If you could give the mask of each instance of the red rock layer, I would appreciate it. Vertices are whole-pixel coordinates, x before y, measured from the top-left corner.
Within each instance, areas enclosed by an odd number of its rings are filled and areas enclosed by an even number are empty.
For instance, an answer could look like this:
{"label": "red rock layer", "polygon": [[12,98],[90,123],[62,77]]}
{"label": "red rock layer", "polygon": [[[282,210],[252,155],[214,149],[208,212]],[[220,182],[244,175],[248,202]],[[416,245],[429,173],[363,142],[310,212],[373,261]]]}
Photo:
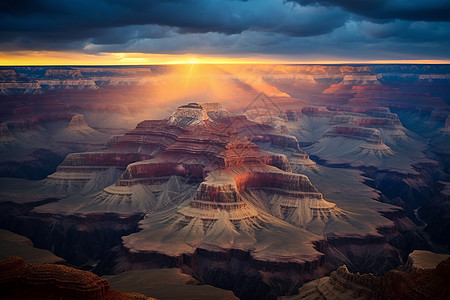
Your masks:
{"label": "red rock layer", "polygon": [[247,137],[249,141],[256,142],[271,142],[273,145],[285,148],[299,149],[297,138],[293,137],[294,136],[280,134],[280,132],[274,128],[268,125],[256,123],[247,119],[245,116],[232,116],[230,117],[226,117],[219,120],[226,125],[222,128],[226,128],[226,132],[231,134],[235,134],[242,137]]}
{"label": "red rock layer", "polygon": [[330,137],[341,136],[359,139],[362,139],[369,143],[381,145],[383,142],[379,131],[375,129],[371,128],[359,127],[339,125],[334,126],[323,135],[325,137]]}
{"label": "red rock layer", "polygon": [[316,117],[322,117],[333,116],[334,114],[334,113],[330,111],[325,107],[304,107],[302,108],[302,112],[304,115],[308,115]]}
{"label": "red rock layer", "polygon": [[282,155],[275,153],[261,150],[258,146],[250,142],[245,142],[235,140],[226,145],[226,150],[221,153],[220,156],[221,160],[223,160],[223,167],[231,167],[248,164],[257,163],[262,163],[268,165],[274,166],[284,171],[290,172],[292,171],[289,162],[284,155]]}
{"label": "red rock layer", "polygon": [[[291,171],[289,163],[285,156],[261,150],[253,143],[242,143],[243,138],[251,141],[270,142],[274,145],[299,149],[297,140],[293,136],[281,134],[272,127],[249,121],[245,116],[230,117],[224,110],[214,111],[212,119],[202,119],[200,123],[192,120],[189,109],[194,110],[202,109],[201,105],[205,105],[208,109],[217,108],[212,104],[197,104],[193,103],[182,107],[171,116],[170,120],[150,121],[141,122],[136,129],[117,139],[112,144],[111,148],[103,152],[72,154],[67,157],[60,167],[61,171],[68,166],[97,165],[123,167],[128,166],[117,185],[132,185],[136,183],[143,183],[147,179],[177,175],[184,176],[194,179],[203,180],[210,172],[218,169],[250,163],[261,163],[274,166],[286,171]],[[241,147],[238,152],[233,141]],[[182,125],[177,126],[170,123],[175,121]]]}
{"label": "red rock layer", "polygon": [[116,139],[111,144],[111,148],[101,152],[95,152],[77,153],[69,154],[57,170],[62,171],[68,166],[110,166],[125,167],[131,163],[137,161],[149,159],[155,156],[177,140],[179,135],[184,132],[182,128],[168,124],[166,120],[144,121],[139,123],[135,129]]}
{"label": "red rock layer", "polygon": [[234,177],[238,191],[242,191],[248,188],[253,188],[257,187],[266,188],[272,188],[280,190],[289,190],[305,192],[310,193],[318,193],[317,189],[313,186],[307,177],[303,175],[291,173],[284,173],[267,172],[261,171],[263,172],[252,172],[240,174]]}
{"label": "red rock layer", "polygon": [[[224,162],[221,168],[211,172],[206,179],[206,181],[201,183],[191,204],[191,207],[207,208],[208,207],[218,207],[218,204],[226,204],[227,210],[236,209],[236,208],[227,204],[234,203],[236,207],[241,205],[241,193],[248,189],[262,189],[269,193],[295,197],[297,199],[311,198],[315,199],[322,200],[322,196],[312,184],[306,176],[290,172],[290,166],[285,156],[272,153],[260,150],[255,144],[248,142],[232,141],[220,155]],[[274,168],[266,162],[272,163],[278,160],[282,161],[282,165],[288,172],[283,171],[278,168]]]}
{"label": "red rock layer", "polygon": [[[90,272],[76,269],[61,265],[47,264],[34,265],[25,263],[23,259],[19,257],[12,257],[0,262],[0,281],[1,299],[62,299],[113,300],[137,299],[136,297],[128,294],[118,292],[110,289],[109,283],[105,280]],[[145,296],[141,295],[139,299],[147,299]]]}

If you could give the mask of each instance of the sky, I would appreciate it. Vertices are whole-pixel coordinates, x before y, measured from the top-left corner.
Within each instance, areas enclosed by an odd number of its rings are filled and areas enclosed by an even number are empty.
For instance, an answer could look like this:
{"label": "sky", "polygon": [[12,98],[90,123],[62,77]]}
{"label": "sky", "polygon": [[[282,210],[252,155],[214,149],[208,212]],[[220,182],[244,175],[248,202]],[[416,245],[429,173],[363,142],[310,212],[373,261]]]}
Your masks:
{"label": "sky", "polygon": [[1,0],[0,5],[0,65],[46,64],[123,64],[220,62],[336,62],[450,62],[450,0],[231,0]]}

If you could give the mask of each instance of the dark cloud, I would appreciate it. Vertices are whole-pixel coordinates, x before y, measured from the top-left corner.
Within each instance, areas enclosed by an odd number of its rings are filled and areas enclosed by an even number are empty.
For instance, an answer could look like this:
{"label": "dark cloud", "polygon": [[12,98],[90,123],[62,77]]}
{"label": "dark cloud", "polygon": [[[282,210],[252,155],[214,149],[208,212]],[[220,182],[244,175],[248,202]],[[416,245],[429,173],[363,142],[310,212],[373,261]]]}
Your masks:
{"label": "dark cloud", "polygon": [[[45,46],[49,36],[55,43],[59,40],[65,43],[67,39],[71,39],[101,41],[107,38],[107,43],[124,43],[126,32],[131,26],[142,25],[156,25],[164,27],[173,27],[180,33],[198,33],[217,32],[230,35],[240,33],[246,30],[252,30],[264,32],[277,32],[291,36],[309,36],[327,33],[344,24],[347,19],[340,10],[321,7],[309,8],[304,8],[289,6],[280,1],[226,1],[214,0],[192,1],[151,1],[85,0],[72,1],[54,0],[46,0],[36,1],[22,0],[14,1],[6,0],[0,4],[0,28],[4,40],[13,36],[19,37],[31,43],[36,40],[36,47]],[[141,33],[128,35],[128,39],[138,38]],[[122,30],[123,35],[115,33]],[[126,29],[116,29],[122,27]]]}
{"label": "dark cloud", "polygon": [[[215,55],[257,55],[261,54],[343,56],[351,58],[390,59],[403,51],[409,53],[417,52],[418,58],[424,58],[428,49],[431,56],[448,60],[450,51],[449,1],[387,0],[208,0],[17,0],[2,0],[0,4],[0,50],[70,50],[90,53],[109,52],[182,53],[199,53]],[[385,49],[390,46],[395,52]]]}
{"label": "dark cloud", "polygon": [[291,2],[295,2],[302,5],[316,5],[332,7],[340,7],[349,12],[362,16],[374,19],[399,19],[415,21],[450,21],[450,1],[446,0],[360,0],[288,0]]}

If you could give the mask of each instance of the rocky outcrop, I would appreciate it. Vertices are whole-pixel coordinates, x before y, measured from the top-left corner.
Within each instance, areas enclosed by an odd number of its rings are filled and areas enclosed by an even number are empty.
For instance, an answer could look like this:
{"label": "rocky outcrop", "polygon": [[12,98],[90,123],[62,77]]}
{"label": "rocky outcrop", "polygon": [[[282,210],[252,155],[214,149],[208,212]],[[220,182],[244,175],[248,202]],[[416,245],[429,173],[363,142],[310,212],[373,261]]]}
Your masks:
{"label": "rocky outcrop", "polygon": [[188,105],[184,105],[177,108],[174,112],[169,118],[169,124],[177,125],[183,127],[190,125],[197,124],[201,124],[205,121],[209,119],[207,112],[200,104],[194,103],[189,103]]}
{"label": "rocky outcrop", "polygon": [[[149,159],[156,155],[168,146],[177,140],[177,135],[184,131],[176,126],[170,125],[165,121],[144,121],[137,125],[136,129],[120,137],[114,139],[110,144],[110,148],[106,150],[99,152],[73,153],[68,155],[58,167],[56,172],[48,177],[51,179],[81,183],[83,185],[98,174],[112,167],[123,169],[133,162]],[[78,117],[74,122],[79,123],[83,121]]]}
{"label": "rocky outcrop", "polygon": [[94,264],[104,257],[109,249],[119,244],[123,235],[127,235],[138,230],[138,223],[143,217],[142,213],[138,214],[130,214],[126,216],[119,216],[113,213],[107,214],[102,213],[83,215],[69,215],[67,209],[65,215],[49,210],[44,213],[40,213],[30,212],[35,206],[42,205],[57,201],[57,199],[53,198],[29,204],[15,204],[11,202],[2,202],[0,206],[0,213],[2,217],[0,220],[0,226],[18,234],[27,236],[33,243],[36,248],[45,249],[50,249],[55,254],[63,258],[72,265],[83,266],[91,269]]}
{"label": "rocky outcrop", "polygon": [[47,69],[43,77],[37,80],[37,82],[44,90],[65,89],[98,89],[98,87],[95,82],[95,81],[89,78],[86,78],[81,74],[79,69],[70,68],[66,69],[55,68],[53,69]]}
{"label": "rocky outcrop", "polygon": [[79,69],[70,68],[66,69],[56,68],[50,68],[45,71],[44,77],[49,77],[62,79],[66,79],[70,78],[72,79],[84,77],[81,74]]}
{"label": "rocky outcrop", "polygon": [[42,86],[38,83],[32,82],[0,82],[0,95],[13,95],[17,94],[22,95],[29,95],[40,94]]}
{"label": "rocky outcrop", "polygon": [[17,78],[17,74],[14,70],[10,69],[0,69],[0,79],[1,81],[5,81],[7,79]]}
{"label": "rocky outcrop", "polygon": [[343,85],[361,85],[366,86],[381,85],[381,84],[378,80],[377,76],[373,75],[345,75],[341,83]]}
{"label": "rocky outcrop", "polygon": [[[146,179],[159,177],[164,178],[173,175],[187,176],[193,179],[203,179],[215,164],[226,165],[235,164],[236,157],[232,158],[232,150],[219,155],[232,139],[246,139],[257,142],[269,142],[278,147],[288,147],[295,150],[300,148],[295,137],[280,133],[272,127],[249,121],[245,116],[231,116],[219,103],[191,103],[180,107],[172,114],[168,120],[144,121],[138,124],[135,129],[120,137],[116,137],[110,144],[110,149],[99,152],[77,153],[69,154],[54,174],[50,175],[49,178],[62,180],[66,177],[72,181],[85,182],[108,167],[127,168],[118,184],[123,186],[144,183]],[[265,163],[279,167],[284,170],[290,170],[289,164],[284,156],[257,150],[261,158]],[[81,116],[76,116],[72,123],[82,123]]]}
{"label": "rocky outcrop", "polygon": [[142,75],[148,75],[152,73],[151,68],[147,67],[132,67],[134,68],[126,67],[112,67],[106,66],[108,67],[76,67],[75,69],[84,76],[99,75],[105,76],[108,75],[112,76],[115,75],[125,75],[129,76]]}
{"label": "rocky outcrop", "polygon": [[383,293],[386,299],[398,299],[402,300],[411,299],[446,299],[450,293],[450,257],[438,263],[434,268],[419,269],[415,271],[411,272],[399,270],[394,270],[387,273],[383,278]]}
{"label": "rocky outcrop", "polygon": [[330,111],[325,107],[303,107],[302,110],[302,114],[309,115],[316,117],[328,117],[334,115],[334,113]]}
{"label": "rocky outcrop", "polygon": [[96,90],[100,87],[111,86],[133,86],[151,83],[151,78],[149,77],[152,73],[150,68],[102,68],[80,67],[61,68],[57,67],[53,68],[48,68],[44,67],[33,73],[19,76],[13,69],[4,69],[0,70],[0,94],[5,95],[30,95],[47,93],[48,91],[73,89],[82,90]]}
{"label": "rocky outcrop", "polygon": [[439,254],[424,250],[414,250],[408,257],[408,259],[404,267],[408,272],[422,272],[426,270],[430,270],[436,268],[438,264],[450,258],[450,254]]}
{"label": "rocky outcrop", "polygon": [[94,81],[89,79],[66,80],[58,80],[53,79],[49,80],[38,80],[38,84],[44,89],[98,89],[98,87]]}
{"label": "rocky outcrop", "polygon": [[61,265],[45,264],[34,265],[25,263],[23,259],[18,257],[12,257],[0,262],[0,285],[2,292],[2,299],[87,299],[91,300],[98,299],[115,299],[119,300],[134,299],[149,299],[143,295],[134,295],[122,293],[112,290],[108,282],[92,273],[87,271],[83,271]]}
{"label": "rocky outcrop", "polygon": [[78,71],[86,78],[89,78],[93,80],[97,86],[102,87],[130,86],[130,87],[148,84],[150,84],[155,81],[152,76],[152,72],[151,68],[145,67],[130,68],[124,67],[77,67]]}
{"label": "rocky outcrop", "polygon": [[332,125],[345,124],[353,124],[358,126],[367,127],[377,127],[394,128],[397,126],[401,126],[401,123],[396,114],[386,113],[378,113],[370,112],[368,116],[355,115],[337,114],[328,122]]}
{"label": "rocky outcrop", "polygon": [[231,167],[261,162],[267,165],[274,166],[284,171],[291,172],[291,168],[290,163],[287,159],[285,155],[275,153],[261,150],[256,144],[247,141],[243,141],[233,140],[225,146],[225,150],[219,154],[219,158],[222,163],[223,160],[223,167]]}
{"label": "rocky outcrop", "polygon": [[73,116],[69,123],[69,128],[73,128],[88,127],[88,125],[85,120],[83,115],[82,114],[78,114],[74,116]]}
{"label": "rocky outcrop", "polygon": [[[426,163],[424,152],[427,142],[403,126],[397,114],[391,112],[389,108],[369,106],[365,107],[357,107],[328,105],[329,116],[320,118],[312,118],[306,114],[296,122],[288,122],[287,127],[296,134],[299,140],[304,141],[305,149],[311,155],[319,158],[332,165],[345,165],[383,168],[403,172],[416,173],[413,166],[420,161]],[[435,151],[441,151],[447,147],[442,142],[434,147]],[[400,163],[403,159],[404,163]]]}
{"label": "rocky outcrop", "polygon": [[362,127],[358,126],[349,126],[338,125],[331,127],[328,131],[324,133],[323,137],[330,137],[341,136],[350,138],[361,139],[368,143],[378,145],[382,145],[383,143],[381,136],[379,131],[375,129]]}
{"label": "rocky outcrop", "polygon": [[439,110],[434,110],[431,112],[430,119],[432,121],[446,121],[447,117],[450,116],[450,110],[441,109]]}
{"label": "rocky outcrop", "polygon": [[[426,255],[429,259],[421,262],[421,264],[426,264],[427,268],[412,268],[414,257],[418,255],[418,251],[414,251],[410,256],[407,265],[396,270],[392,270],[382,277],[377,277],[371,274],[350,273],[346,266],[341,266],[329,276],[307,283],[299,289],[298,295],[287,297],[280,297],[280,299],[320,299],[324,300],[333,299],[435,299],[447,299],[449,294],[450,274],[450,258],[446,258],[428,251],[420,251],[422,257]],[[429,260],[434,262],[430,264]]]}
{"label": "rocky outcrop", "polygon": [[379,86],[382,84],[378,80],[377,76],[371,75],[361,75],[345,75],[341,82],[337,84],[333,84],[327,89],[323,91],[324,94],[328,94],[348,92],[349,89],[352,89],[353,86],[364,86],[364,87],[368,86],[372,87],[373,86]]}
{"label": "rocky outcrop", "polygon": [[419,75],[419,81],[434,82],[446,82],[450,81],[450,75],[448,74],[423,74]]}

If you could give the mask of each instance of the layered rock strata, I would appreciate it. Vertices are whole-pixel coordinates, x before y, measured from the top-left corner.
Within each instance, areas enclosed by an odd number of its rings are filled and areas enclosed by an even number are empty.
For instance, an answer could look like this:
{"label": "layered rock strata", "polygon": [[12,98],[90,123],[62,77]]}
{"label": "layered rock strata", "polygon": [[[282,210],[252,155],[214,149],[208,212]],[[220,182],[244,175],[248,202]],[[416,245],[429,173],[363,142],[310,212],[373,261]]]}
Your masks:
{"label": "layered rock strata", "polygon": [[[291,297],[281,297],[281,299],[307,299],[309,300],[318,299],[324,300],[333,299],[444,299],[448,298],[450,280],[450,258],[427,251],[420,251],[416,250],[409,257],[407,265],[396,270],[392,270],[382,277],[378,277],[371,274],[356,274],[349,272],[346,266],[341,266],[329,276],[308,283],[299,289],[299,294]],[[420,262],[417,262],[417,257],[420,257]],[[422,265],[426,265],[425,269]]]}
{"label": "layered rock strata", "polygon": [[22,258],[15,257],[0,261],[0,285],[2,292],[1,299],[87,299],[91,300],[98,299],[120,300],[137,299],[150,299],[142,295],[134,295],[122,293],[112,290],[108,282],[92,273],[87,271],[83,271],[61,265],[45,264],[26,264]]}
{"label": "layered rock strata", "polygon": [[[75,153],[67,156],[55,173],[49,176],[50,179],[68,179],[82,183],[90,180],[97,174],[110,167],[123,168],[127,167],[126,173],[122,177],[123,181],[119,182],[119,185],[128,185],[134,182],[142,182],[141,178],[166,177],[172,175],[190,176],[194,179],[203,179],[204,167],[212,160],[216,159],[215,154],[225,149],[225,145],[235,136],[257,142],[269,142],[276,146],[298,149],[298,143],[295,137],[282,134],[268,125],[263,125],[249,121],[245,116],[232,116],[217,103],[192,103],[180,107],[172,114],[168,120],[144,121],[138,124],[136,128],[122,136],[110,141],[110,148],[100,152]],[[272,161],[274,165],[280,166],[284,163],[278,158],[265,158]],[[148,165],[143,161],[154,158]]]}

